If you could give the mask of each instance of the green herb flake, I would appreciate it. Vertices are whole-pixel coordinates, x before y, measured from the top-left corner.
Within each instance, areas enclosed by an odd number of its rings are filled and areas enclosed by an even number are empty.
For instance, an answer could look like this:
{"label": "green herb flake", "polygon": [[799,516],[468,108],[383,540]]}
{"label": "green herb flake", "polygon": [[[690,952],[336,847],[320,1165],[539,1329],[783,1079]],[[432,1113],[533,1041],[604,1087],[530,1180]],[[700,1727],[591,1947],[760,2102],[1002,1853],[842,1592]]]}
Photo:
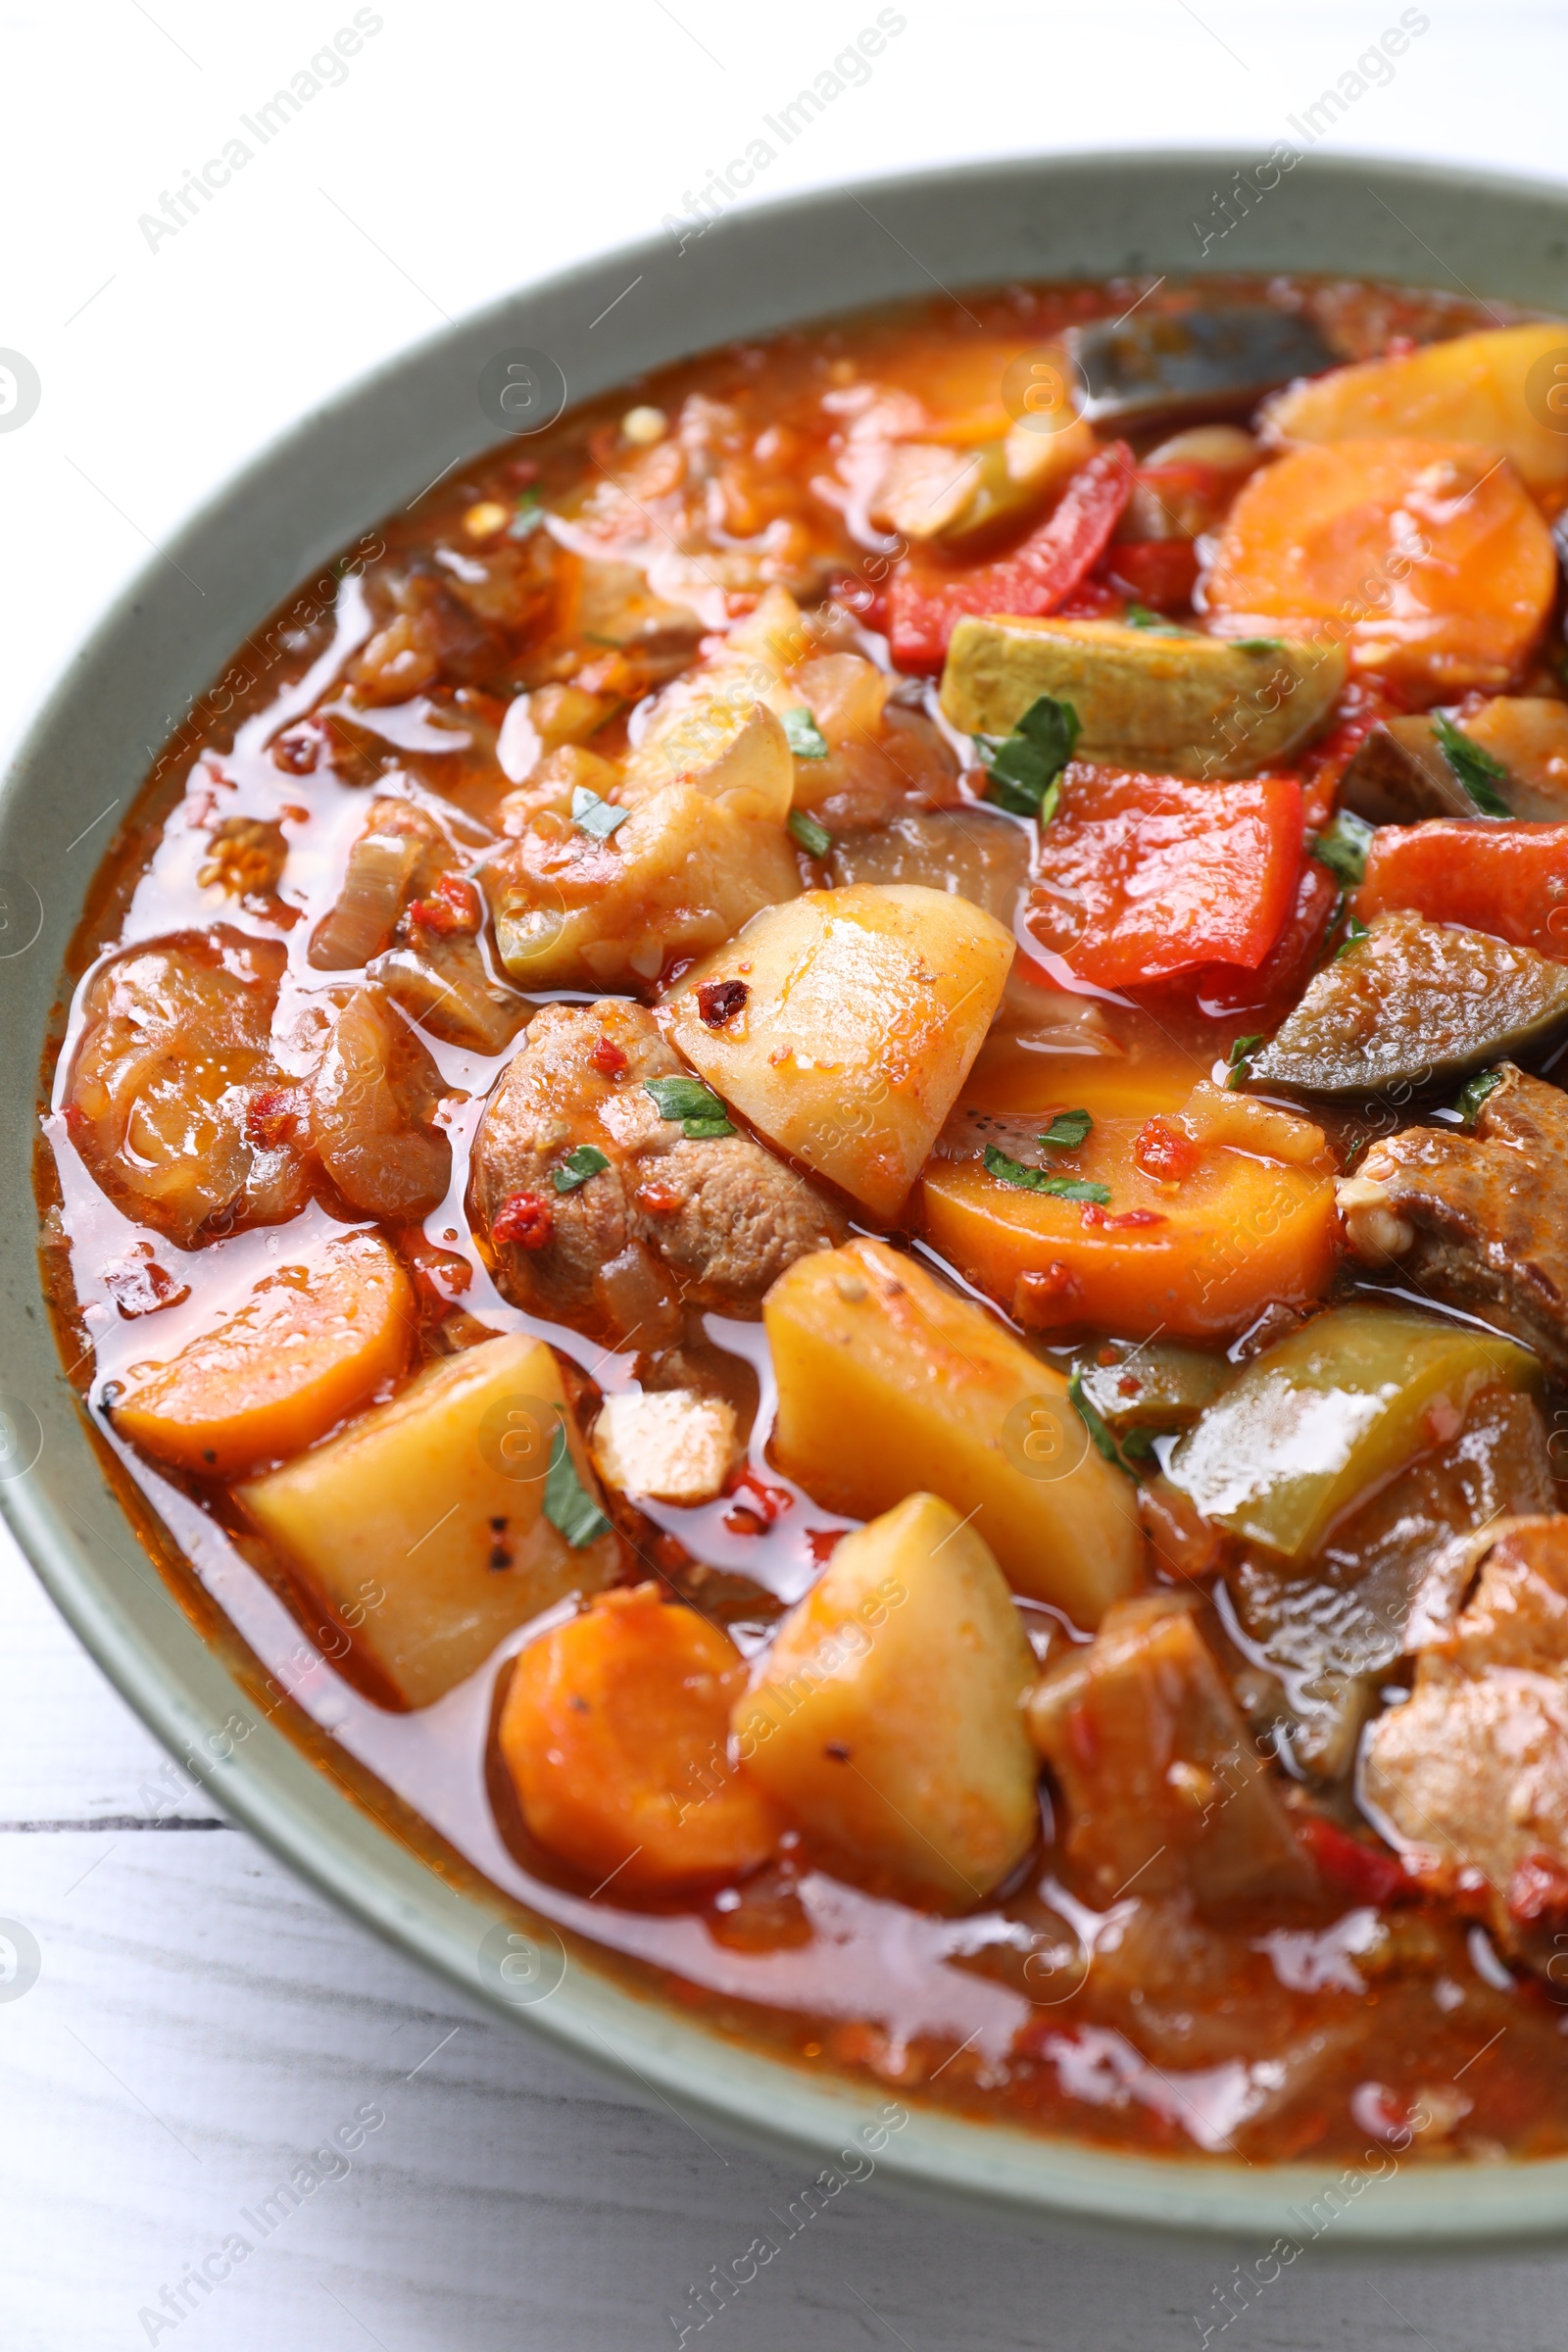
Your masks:
{"label": "green herb flake", "polygon": [[516,500],[513,518],[508,527],[508,535],[514,540],[527,538],[545,522],[546,513],[536,493],[530,490],[522,493]]}
{"label": "green herb flake", "polygon": [[814,858],[824,858],[833,847],[833,835],[815,819],[803,810],[792,809],[787,818],[787,829],[799,846]]}
{"label": "green herb flake", "polygon": [[1073,704],[1043,694],[1029,707],[1007,738],[981,741],[981,758],[989,772],[986,798],[1009,813],[1049,821],[1055,809],[1057,779],[1073,754],[1081,726]]}
{"label": "green herb flake", "polygon": [[594,1147],[583,1145],[575,1148],[552,1173],[553,1187],[560,1195],[576,1190],[610,1166],[609,1158]]}
{"label": "green herb flake", "polygon": [[1286,651],[1285,641],[1272,638],[1261,637],[1232,641],[1234,649],[1251,655],[1261,655]]}
{"label": "green herb flake", "polygon": [[1075,1367],[1068,1382],[1068,1399],[1083,1421],[1094,1446],[1108,1462],[1130,1476],[1136,1476],[1125,1459],[1110,1429],[1084,1392],[1081,1369]]}
{"label": "green herb flake", "polygon": [[1109,1187],[1090,1180],[1051,1174],[1013,1159],[995,1146],[987,1146],[983,1154],[986,1171],[997,1180],[1017,1189],[1033,1191],[1069,1200],[1106,1205],[1111,1198]]}
{"label": "green herb flake", "polygon": [[580,1549],[610,1530],[611,1523],[582,1482],[570,1449],[564,1421],[555,1432],[551,1459],[544,1483],[543,1513],[572,1549]]}
{"label": "green herb flake", "polygon": [[1156,634],[1174,635],[1191,633],[1178,623],[1157,612],[1134,601],[1127,606],[1123,618],[1124,625]]}
{"label": "green herb flake", "polygon": [[786,710],[782,715],[782,725],[791,752],[798,759],[813,760],[828,758],[829,747],[808,707],[801,706]]}
{"label": "green herb flake", "polygon": [[1094,1124],[1092,1116],[1085,1108],[1061,1111],[1054,1115],[1049,1127],[1038,1139],[1042,1146],[1054,1149],[1078,1149],[1085,1142]]}
{"label": "green herb flake", "polygon": [[1501,1073],[1497,1071],[1484,1071],[1471,1078],[1460,1091],[1455,1104],[1467,1129],[1473,1128],[1485,1100],[1501,1084]]}
{"label": "green herb flake", "polygon": [[1367,855],[1376,829],[1364,819],[1349,810],[1340,810],[1317,837],[1311,854],[1332,871],[1345,887],[1357,887],[1364,877]]}
{"label": "green herb flake", "polygon": [[1235,1089],[1248,1077],[1250,1055],[1265,1042],[1261,1032],[1237,1038],[1233,1043],[1228,1057],[1230,1073],[1226,1081],[1227,1088]]}
{"label": "green herb flake", "polygon": [[1368,927],[1360,922],[1356,916],[1349,914],[1347,920],[1346,936],[1335,952],[1334,960],[1338,960],[1347,956],[1368,936]]}
{"label": "green herb flake", "polygon": [[644,1082],[646,1092],[655,1102],[663,1119],[682,1121],[686,1140],[717,1140],[737,1132],[728,1118],[723,1103],[699,1077],[683,1074],[674,1074]]}
{"label": "green herb flake", "polygon": [[1446,715],[1437,714],[1433,721],[1436,738],[1454,775],[1476,805],[1486,814],[1506,818],[1514,813],[1497,787],[1512,782],[1507,767],[1462,732]]}
{"label": "green herb flake", "polygon": [[573,788],[570,820],[584,833],[595,839],[606,840],[632,814],[631,809],[613,806],[589,789],[580,785]]}

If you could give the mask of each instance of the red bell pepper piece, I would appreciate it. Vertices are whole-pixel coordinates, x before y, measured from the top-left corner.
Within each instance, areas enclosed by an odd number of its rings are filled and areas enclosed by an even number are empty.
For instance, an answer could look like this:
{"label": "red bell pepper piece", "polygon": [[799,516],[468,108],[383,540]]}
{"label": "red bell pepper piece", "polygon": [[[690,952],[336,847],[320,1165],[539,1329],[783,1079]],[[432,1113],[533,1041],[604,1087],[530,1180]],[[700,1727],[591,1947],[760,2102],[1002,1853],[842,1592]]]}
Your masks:
{"label": "red bell pepper piece", "polygon": [[1413,1898],[1420,1891],[1402,1868],[1397,1857],[1349,1833],[1324,1815],[1305,1810],[1295,1819],[1298,1836],[1329,1887],[1359,1904],[1382,1905]]}
{"label": "red bell pepper piece", "polygon": [[1568,824],[1435,819],[1410,827],[1379,827],[1369,849],[1365,877],[1355,897],[1355,912],[1364,922],[1386,909],[1410,909],[1436,922],[1450,923],[1489,933],[1559,960],[1568,961]]}
{"label": "red bell pepper piece", "polygon": [[1166,614],[1189,612],[1199,567],[1196,546],[1188,539],[1175,537],[1167,539],[1112,541],[1098,566],[1099,575],[1132,601]]}
{"label": "red bell pepper piece", "polygon": [[1049,517],[1007,554],[962,570],[941,570],[925,560],[905,562],[892,574],[888,595],[889,638],[894,662],[903,670],[933,671],[941,667],[955,623],[964,614],[1045,615],[1054,612],[1099,561],[1126,505],[1132,483],[1132,452],[1125,442],[1114,442],[1077,468]]}
{"label": "red bell pepper piece", "polygon": [[1199,966],[1219,962],[1255,971],[1275,945],[1296,901],[1303,849],[1300,786],[1294,777],[1265,777],[1222,785],[1081,766],[1065,771],[1055,815],[1041,828],[1040,861],[1026,921],[1040,945],[1060,955],[1074,974],[1094,985],[1117,989],[1142,986]]}
{"label": "red bell pepper piece", "polygon": [[1257,1014],[1261,1026],[1272,1029],[1292,1009],[1317,966],[1325,939],[1341,898],[1339,882],[1329,869],[1314,858],[1307,858],[1301,869],[1294,908],[1274,944],[1254,973],[1230,964],[1216,964],[1195,973],[1195,993],[1202,1010],[1212,1018],[1229,1019],[1244,1014]]}
{"label": "red bell pepper piece", "polygon": [[1316,831],[1326,825],[1335,808],[1340,783],[1356,751],[1380,722],[1403,713],[1408,706],[1383,681],[1375,679],[1351,679],[1341,699],[1332,727],[1303,759],[1306,824]]}

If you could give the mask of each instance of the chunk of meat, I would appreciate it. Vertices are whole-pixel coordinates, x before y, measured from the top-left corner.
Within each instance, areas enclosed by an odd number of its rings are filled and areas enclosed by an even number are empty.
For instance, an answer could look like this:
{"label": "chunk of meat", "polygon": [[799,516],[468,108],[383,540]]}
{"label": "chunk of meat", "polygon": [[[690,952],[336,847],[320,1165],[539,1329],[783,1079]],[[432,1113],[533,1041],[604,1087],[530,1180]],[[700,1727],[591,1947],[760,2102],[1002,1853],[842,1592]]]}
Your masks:
{"label": "chunk of meat", "polygon": [[1559,1088],[1504,1063],[1496,1086],[1484,1098],[1473,1135],[1446,1128],[1412,1127],[1372,1147],[1354,1176],[1342,1182],[1338,1192],[1350,1248],[1370,1265],[1396,1263],[1430,1296],[1483,1315],[1534,1347],[1555,1378],[1568,1377],[1568,1099]]}
{"label": "chunk of meat", "polygon": [[1365,1793],[1406,1844],[1405,1867],[1429,1886],[1484,1917],[1505,1947],[1538,1962],[1552,1943],[1544,1922],[1568,1919],[1568,1514],[1513,1520],[1496,1536],[1468,1605],[1420,1651],[1411,1697],[1377,1721],[1366,1747]]}
{"label": "chunk of meat", "polygon": [[1266,1762],[1254,1745],[1185,1596],[1152,1593],[1116,1602],[1107,1610],[1093,1643],[1047,1674],[1027,1705],[1031,1734],[1061,1788],[1067,1809],[1066,1856],[1084,1874],[1097,1901],[1114,1900],[1135,1883],[1141,1898],[1189,1886],[1204,1908],[1309,1890],[1312,1878]]}
{"label": "chunk of meat", "polygon": [[281,943],[258,940],[224,924],[139,945],[109,960],[91,980],[82,999],[85,1021],[74,1060],[66,1103],[67,1130],[90,1172],[116,1205],[188,1249],[204,1234],[278,1222],[297,1214],[308,1190],[306,1159],[296,1138],[263,1115],[268,1097],[277,1100],[284,1082],[271,1051],[271,1025],[286,956]]}
{"label": "chunk of meat", "polygon": [[1029,868],[1029,839],[1025,828],[1001,815],[969,808],[911,811],[899,814],[885,825],[837,838],[828,859],[828,872],[834,888],[857,884],[916,884],[965,897],[1010,928]]}
{"label": "chunk of meat", "polygon": [[[585,1005],[553,1004],[539,1010],[490,1101],[474,1147],[469,1214],[509,1298],[533,1311],[608,1337],[638,1336],[645,1348],[666,1345],[679,1334],[682,1303],[751,1316],[777,1276],[803,1254],[843,1242],[848,1224],[840,1207],[747,1135],[690,1140],[683,1119],[663,1117],[645,1081],[685,1074],[685,1066],[662,1036],[651,1013],[623,999]],[[550,1236],[541,1248],[504,1241],[506,1204],[520,1193],[545,1200],[553,1211]],[[607,1164],[573,1184],[566,1160],[585,1147]],[[598,1051],[607,1037],[625,1062]]]}

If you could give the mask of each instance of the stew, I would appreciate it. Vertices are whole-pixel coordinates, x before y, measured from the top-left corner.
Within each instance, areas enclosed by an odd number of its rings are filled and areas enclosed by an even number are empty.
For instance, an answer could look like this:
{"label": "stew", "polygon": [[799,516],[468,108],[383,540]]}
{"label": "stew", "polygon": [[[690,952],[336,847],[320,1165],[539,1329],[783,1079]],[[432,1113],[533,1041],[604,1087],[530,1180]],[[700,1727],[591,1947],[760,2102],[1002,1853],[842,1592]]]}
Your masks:
{"label": "stew", "polygon": [[487,1881],[552,1935],[752,2042],[974,2115],[1185,2157],[1490,2159],[1568,2150],[1568,1102],[1555,1077],[1568,1016],[1568,662],[1561,624],[1568,438],[1537,394],[1568,327],[1377,285],[1160,280],[948,298],[708,354],[459,467],[301,588],[175,727],[98,876],[65,980],[37,1159],[45,1269],[66,1365],[154,1560],[267,1713],[455,1885]]}

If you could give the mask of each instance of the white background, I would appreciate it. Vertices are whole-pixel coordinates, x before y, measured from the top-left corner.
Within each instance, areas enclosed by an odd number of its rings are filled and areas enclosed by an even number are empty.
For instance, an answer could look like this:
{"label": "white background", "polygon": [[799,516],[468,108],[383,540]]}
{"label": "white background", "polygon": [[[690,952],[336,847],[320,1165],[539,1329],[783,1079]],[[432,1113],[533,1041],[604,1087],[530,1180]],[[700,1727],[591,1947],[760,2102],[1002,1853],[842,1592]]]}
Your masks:
{"label": "white background", "polygon": [[[151,2340],[137,2314],[359,2104],[377,2101],[388,2119],[355,2161],[215,2295],[155,2340],[189,2347],[459,2352],[675,2344],[667,2312],[805,2186],[807,2166],[711,2148],[674,2117],[585,2080],[476,2018],[295,1886],[264,1857],[192,1794],[155,1829],[157,1756],[8,1551],[0,1555],[0,1914],[26,1922],[44,1952],[36,1987],[0,2008],[0,2344],[6,2352],[86,2352]],[[0,739],[18,726],[86,624],[212,488],[324,395],[433,328],[534,275],[651,231],[877,15],[876,0],[799,0],[787,9],[695,0],[512,6],[391,0],[340,87],[326,89],[178,234],[150,249],[137,221],[353,18],[345,1],[77,0],[0,16],[5,204],[0,346],[24,351],[43,380],[37,415],[0,442]],[[1233,143],[1259,154],[1400,15],[1395,0],[1307,9],[1215,0],[1001,7],[992,0],[906,0],[906,24],[873,68],[761,173],[750,202],[916,164],[1044,150]],[[733,2347],[1192,2345],[1240,2248],[1150,2238],[1131,2244],[1000,2217],[907,2208],[873,2183],[849,2190],[698,2342]],[[1429,3],[1430,26],[1323,146],[1563,173],[1568,11]],[[1556,2256],[1347,2260],[1317,2247],[1216,2343],[1297,2347],[1557,2343],[1566,2278]]]}

